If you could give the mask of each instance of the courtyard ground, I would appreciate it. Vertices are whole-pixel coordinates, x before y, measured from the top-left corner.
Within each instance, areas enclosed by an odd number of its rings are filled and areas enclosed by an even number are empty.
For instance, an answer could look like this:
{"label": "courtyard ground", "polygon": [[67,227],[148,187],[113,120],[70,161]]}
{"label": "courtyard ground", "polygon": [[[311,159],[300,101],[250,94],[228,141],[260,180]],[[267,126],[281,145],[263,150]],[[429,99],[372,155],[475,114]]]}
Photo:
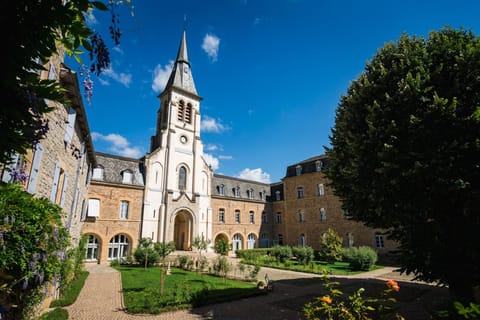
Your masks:
{"label": "courtyard ground", "polygon": [[[82,290],[75,304],[66,308],[69,313],[69,319],[77,320],[120,319],[151,319],[176,320],[199,319],[303,319],[303,305],[316,297],[326,293],[319,277],[310,274],[262,267],[258,277],[259,281],[264,279],[266,274],[274,281],[274,290],[266,295],[179,311],[163,313],[159,315],[133,315],[125,313],[123,309],[120,273],[107,265],[90,264],[85,267],[90,273]],[[393,279],[398,280],[401,288],[397,296],[398,304],[398,313],[410,320],[428,319],[433,307],[448,297],[447,289],[412,281],[410,277],[394,272],[395,268],[387,267],[382,269],[351,276],[332,277],[341,283],[341,287],[344,292],[350,293],[361,287],[365,288],[367,293],[372,292],[378,292],[385,289],[385,279]],[[239,263],[237,258],[229,258],[232,263]]]}

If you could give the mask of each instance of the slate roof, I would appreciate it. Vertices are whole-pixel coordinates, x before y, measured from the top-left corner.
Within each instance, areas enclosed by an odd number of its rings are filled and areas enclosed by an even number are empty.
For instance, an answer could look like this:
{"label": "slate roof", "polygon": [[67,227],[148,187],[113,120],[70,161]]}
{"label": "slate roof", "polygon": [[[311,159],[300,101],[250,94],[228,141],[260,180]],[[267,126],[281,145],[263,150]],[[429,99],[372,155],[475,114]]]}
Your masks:
{"label": "slate roof", "polygon": [[128,169],[132,174],[132,185],[140,186],[144,186],[145,176],[145,172],[144,165],[142,159],[135,159],[113,155],[97,152],[96,155],[98,166],[100,166],[104,169],[103,179],[96,179],[92,178],[92,180],[97,181],[101,181],[109,183],[124,184],[122,181],[123,179],[122,173]]}
{"label": "slate roof", "polygon": [[[213,187],[212,190],[212,195],[217,196],[232,198],[237,198],[255,200],[260,201],[266,201],[266,199],[270,194],[270,184],[233,177],[218,174],[214,174],[212,182]],[[247,192],[249,189],[253,190],[253,198],[249,198]],[[234,189],[238,188],[240,193],[239,197],[235,196]],[[219,186],[223,185],[224,194],[220,194]],[[265,196],[262,200],[260,196],[260,192],[264,192]]]}
{"label": "slate roof", "polygon": [[320,161],[321,165],[321,169],[320,171],[324,169],[328,164],[328,159],[326,155],[318,155],[299,162],[294,164],[287,167],[286,174],[285,178],[289,177],[296,176],[296,170],[297,166],[301,166],[301,174],[311,173],[314,172],[318,172],[317,167],[317,161]]}
{"label": "slate roof", "polygon": [[184,31],[183,33],[176,60],[168,81],[164,91],[165,92],[172,87],[174,87],[195,95],[198,96],[191,71],[191,67],[188,60],[188,56],[186,38],[186,32]]}

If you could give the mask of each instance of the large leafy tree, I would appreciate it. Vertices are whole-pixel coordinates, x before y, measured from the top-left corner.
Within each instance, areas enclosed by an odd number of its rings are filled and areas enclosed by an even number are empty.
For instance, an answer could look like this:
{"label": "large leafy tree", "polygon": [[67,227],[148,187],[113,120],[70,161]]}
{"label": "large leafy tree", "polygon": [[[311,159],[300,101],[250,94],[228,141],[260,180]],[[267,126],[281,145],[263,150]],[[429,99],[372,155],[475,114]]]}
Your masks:
{"label": "large leafy tree", "polygon": [[[110,10],[112,17],[110,32],[112,39],[118,44],[120,33],[116,11],[117,1],[111,0],[107,2],[83,0],[41,0],[36,1],[27,0],[1,1],[0,6],[0,26],[3,31],[2,42],[4,56],[0,84],[0,94],[2,98],[0,113],[0,163],[8,162],[12,154],[18,153],[23,154],[45,136],[48,129],[48,124],[42,115],[52,110],[45,100],[62,101],[64,96],[57,82],[53,80],[40,80],[38,71],[43,68],[42,64],[47,61],[54,55],[64,52],[79,59],[83,49],[87,51],[91,60],[91,65],[87,67],[88,71],[98,75],[109,66],[110,61],[107,47],[101,36],[90,28],[86,21],[86,16],[93,10]],[[130,4],[129,0],[123,2]]]}
{"label": "large leafy tree", "polygon": [[455,299],[473,300],[473,294],[480,284],[480,240],[478,236],[480,228],[480,40],[470,30],[445,28],[437,32],[431,32],[427,38],[402,35],[398,42],[385,44],[366,66],[364,71],[350,86],[347,94],[341,98],[336,114],[335,124],[331,138],[331,148],[327,148],[329,163],[327,174],[344,206],[353,217],[369,226],[388,230],[390,237],[399,242],[401,269],[405,272],[415,274],[418,279],[447,283]]}

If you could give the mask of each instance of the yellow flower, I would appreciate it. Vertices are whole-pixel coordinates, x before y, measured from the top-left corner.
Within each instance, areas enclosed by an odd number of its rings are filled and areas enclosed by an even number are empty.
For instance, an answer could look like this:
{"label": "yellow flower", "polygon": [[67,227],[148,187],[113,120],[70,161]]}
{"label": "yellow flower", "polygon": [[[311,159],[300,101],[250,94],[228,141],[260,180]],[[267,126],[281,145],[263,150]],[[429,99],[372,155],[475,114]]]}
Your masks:
{"label": "yellow flower", "polygon": [[332,303],[332,299],[328,296],[324,296],[319,300],[323,303],[331,304]]}

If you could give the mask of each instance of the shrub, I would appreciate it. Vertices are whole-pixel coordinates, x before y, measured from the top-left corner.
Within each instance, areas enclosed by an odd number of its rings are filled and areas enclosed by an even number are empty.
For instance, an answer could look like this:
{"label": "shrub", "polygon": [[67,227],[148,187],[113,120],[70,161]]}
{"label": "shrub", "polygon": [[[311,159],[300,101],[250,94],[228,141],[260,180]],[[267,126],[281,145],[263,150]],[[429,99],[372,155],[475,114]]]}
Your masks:
{"label": "shrub", "polygon": [[20,186],[10,184],[0,187],[0,249],[0,270],[2,275],[0,281],[0,293],[2,308],[9,309],[8,319],[28,318],[38,302],[42,301],[45,290],[45,283],[58,284],[59,277],[67,271],[72,270],[72,264],[62,265],[66,256],[66,249],[69,243],[68,234],[62,224],[62,209],[45,198],[38,199],[22,190]]}
{"label": "shrub", "polygon": [[186,270],[187,264],[190,258],[186,255],[180,255],[182,256],[178,256],[177,260],[178,264],[179,267]]}
{"label": "shrub", "polygon": [[343,257],[344,261],[349,262],[351,270],[368,270],[376,263],[377,259],[377,254],[372,248],[365,246],[360,247],[356,247],[345,249],[343,251]]}
{"label": "shrub", "polygon": [[68,311],[64,309],[60,308],[56,308],[51,311],[42,315],[39,319],[40,320],[67,320],[68,318]]}
{"label": "shrub", "polygon": [[228,254],[229,249],[229,245],[228,240],[224,239],[220,239],[216,241],[214,247],[214,251],[219,254],[225,256]]}
{"label": "shrub", "polygon": [[139,265],[144,266],[145,264],[145,260],[146,258],[147,265],[148,267],[153,266],[160,260],[160,256],[156,250],[153,249],[155,248],[150,247],[146,248],[144,247],[140,247],[135,250],[134,255],[135,260]]}
{"label": "shrub", "polygon": [[342,255],[342,245],[343,239],[335,233],[335,231],[329,228],[325,234],[321,237],[320,244],[320,250],[318,251],[319,259],[327,261],[337,261],[341,259]]}
{"label": "shrub", "polygon": [[254,249],[236,250],[235,252],[237,256],[238,257],[245,260],[254,262],[255,261],[260,257],[266,256],[271,250],[268,248],[260,248],[258,249]]}
{"label": "shrub", "polygon": [[294,247],[292,248],[292,252],[293,256],[295,256],[298,262],[304,265],[308,265],[314,258],[314,252],[313,248],[307,246],[305,247]]}
{"label": "shrub", "polygon": [[232,268],[231,264],[228,261],[226,257],[222,256],[220,256],[216,261],[213,267],[216,274],[223,278],[225,283],[226,283],[226,278],[228,273]]}
{"label": "shrub", "polygon": [[272,254],[274,255],[278,262],[282,262],[283,263],[288,260],[292,257],[292,248],[289,246],[274,246],[272,250]]}

